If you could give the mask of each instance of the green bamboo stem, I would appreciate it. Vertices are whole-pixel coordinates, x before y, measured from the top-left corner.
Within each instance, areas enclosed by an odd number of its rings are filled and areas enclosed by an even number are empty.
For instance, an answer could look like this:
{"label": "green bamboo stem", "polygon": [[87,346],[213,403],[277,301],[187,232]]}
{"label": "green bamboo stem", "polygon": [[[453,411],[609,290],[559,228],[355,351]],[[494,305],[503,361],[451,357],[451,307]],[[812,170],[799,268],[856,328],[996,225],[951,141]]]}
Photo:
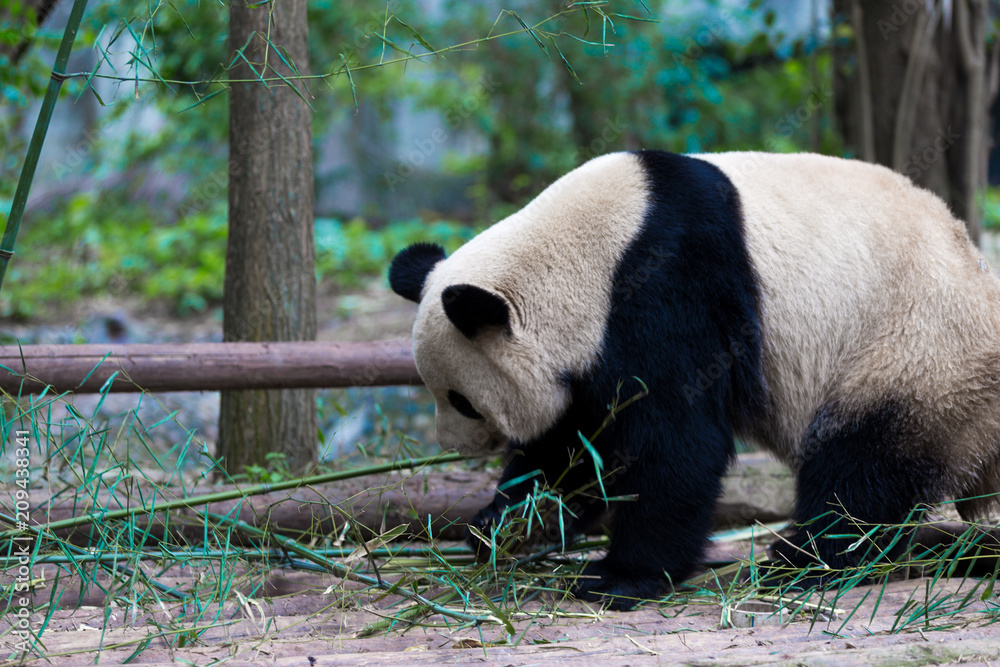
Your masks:
{"label": "green bamboo stem", "polygon": [[0,245],[0,289],[1,289],[9,260],[13,254],[14,245],[24,211],[42,147],[62,83],[65,79],[66,65],[88,0],[75,0],[59,48],[48,86],[33,133],[16,189],[7,223]]}
{"label": "green bamboo stem", "polygon": [[[96,522],[105,522],[181,508],[190,508],[272,492],[282,491],[369,475],[421,467],[426,465],[458,461],[466,457],[457,453],[446,453],[435,456],[404,460],[362,468],[290,480],[283,482],[257,485],[249,487],[177,499],[151,505],[111,511],[92,510],[85,515],[38,525],[38,529],[50,533]],[[9,539],[21,531],[15,530],[7,530],[0,534],[0,540]]]}
{"label": "green bamboo stem", "polygon": [[[82,551],[77,555],[52,554],[38,556],[32,561],[32,565],[59,564],[78,564],[88,562],[135,562],[148,560],[186,562],[206,560],[222,560],[237,557],[241,560],[274,560],[279,561],[287,559],[287,552],[279,549],[241,549],[237,551],[216,549],[212,550],[191,549],[177,551],[165,549],[148,552],[127,552],[87,553]],[[369,553],[373,558],[388,559],[413,558],[432,558],[435,553],[445,556],[474,557],[471,550],[468,546],[439,547],[422,546],[418,547],[386,547],[369,549]],[[342,547],[316,548],[314,552],[329,558],[345,558],[357,550],[356,546]],[[20,557],[0,556],[0,570],[15,566],[20,563]]]}

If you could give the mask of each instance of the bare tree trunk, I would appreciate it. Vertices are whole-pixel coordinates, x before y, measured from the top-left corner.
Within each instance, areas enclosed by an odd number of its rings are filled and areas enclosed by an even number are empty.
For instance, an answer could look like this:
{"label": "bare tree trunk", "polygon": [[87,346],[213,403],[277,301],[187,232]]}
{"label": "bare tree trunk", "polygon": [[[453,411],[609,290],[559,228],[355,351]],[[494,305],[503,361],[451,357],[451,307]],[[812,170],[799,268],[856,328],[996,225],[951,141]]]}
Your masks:
{"label": "bare tree trunk", "polygon": [[[808,58],[809,66],[809,77],[812,85],[818,89],[823,85],[820,79],[818,63],[819,47],[819,17],[818,0],[809,0],[810,10],[810,49]],[[819,153],[821,149],[821,127],[825,113],[812,113],[809,122],[809,150],[814,153]]]}
{"label": "bare tree trunk", "polygon": [[861,157],[889,166],[941,196],[967,225],[970,237],[977,243],[981,229],[981,215],[977,195],[986,182],[987,152],[990,146],[989,111],[996,96],[996,53],[987,54],[986,41],[988,22],[985,0],[956,0],[952,2],[915,0],[833,0],[834,19],[851,23],[855,40],[850,45],[834,44],[836,114],[847,144]]}
{"label": "bare tree trunk", "polygon": [[[874,140],[874,116],[872,106],[872,97],[870,75],[870,67],[866,43],[867,39],[863,31],[856,31],[855,42],[857,61],[858,106],[859,110],[858,123],[860,135],[860,154],[862,159],[873,163],[876,159]],[[853,25],[863,25],[863,11],[859,0],[853,0],[851,9]]]}
{"label": "bare tree trunk", "polygon": [[[254,69],[243,60],[232,72],[232,78],[248,81],[233,84],[230,93],[230,148],[229,225],[224,298],[224,341],[294,341],[315,340],[316,331],[313,219],[314,205],[310,107],[285,82],[273,81],[266,86],[256,79],[295,75],[275,49],[280,47],[300,74],[308,73],[306,0],[290,0],[252,5],[245,0],[238,0],[231,5],[230,44],[232,51],[241,50]],[[228,471],[237,472],[246,464],[263,464],[268,451],[283,452],[292,470],[302,469],[315,459],[317,442],[317,414],[314,390],[256,390],[222,392],[218,453]],[[309,97],[305,87],[297,83],[300,94]]]}
{"label": "bare tree trunk", "polygon": [[982,223],[977,198],[978,191],[986,184],[987,155],[984,151],[988,113],[992,100],[986,101],[987,83],[987,67],[986,36],[987,14],[985,0],[957,0],[955,6],[956,12],[957,38],[962,65],[968,81],[966,90],[967,122],[964,181],[961,194],[970,236],[978,243],[982,228]]}

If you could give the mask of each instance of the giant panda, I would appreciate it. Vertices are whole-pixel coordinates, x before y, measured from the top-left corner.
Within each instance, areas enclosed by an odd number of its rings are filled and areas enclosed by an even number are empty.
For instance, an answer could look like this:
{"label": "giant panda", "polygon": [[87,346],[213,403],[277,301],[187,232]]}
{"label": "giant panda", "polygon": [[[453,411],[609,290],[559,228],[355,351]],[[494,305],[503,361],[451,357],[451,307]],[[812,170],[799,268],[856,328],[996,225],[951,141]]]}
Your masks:
{"label": "giant panda", "polygon": [[[486,229],[447,258],[439,246],[417,242],[396,255],[388,272],[392,290],[418,304],[412,345],[418,371],[435,398],[437,437],[443,447],[472,455],[508,454],[496,497],[472,523],[485,530],[544,480],[565,490],[595,486],[594,451],[613,474],[564,517],[566,532],[580,531],[604,512],[606,497],[627,498],[612,505],[611,541],[605,558],[589,566],[573,593],[625,609],[687,578],[703,556],[723,475],[734,455],[734,436],[761,444],[790,466],[797,479],[796,532],[775,546],[776,559],[831,572],[857,563],[865,549],[847,547],[870,525],[903,522],[915,506],[955,498],[963,518],[975,516],[990,505],[1000,477],[1000,284],[943,201],[881,166],[820,155],[742,152],[694,155],[643,151],[609,154],[589,161],[556,181],[520,211]],[[643,396],[618,413],[613,406],[633,396]]]}

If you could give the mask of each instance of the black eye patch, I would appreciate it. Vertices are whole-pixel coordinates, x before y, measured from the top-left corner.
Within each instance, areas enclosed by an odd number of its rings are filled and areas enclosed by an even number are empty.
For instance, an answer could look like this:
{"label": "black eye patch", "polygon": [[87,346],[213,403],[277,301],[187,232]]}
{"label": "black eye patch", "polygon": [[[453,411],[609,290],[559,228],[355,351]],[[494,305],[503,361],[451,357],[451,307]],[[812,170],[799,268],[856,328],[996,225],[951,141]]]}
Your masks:
{"label": "black eye patch", "polygon": [[462,415],[468,418],[480,420],[485,418],[475,410],[467,398],[463,395],[451,389],[448,393],[448,399],[452,406]]}

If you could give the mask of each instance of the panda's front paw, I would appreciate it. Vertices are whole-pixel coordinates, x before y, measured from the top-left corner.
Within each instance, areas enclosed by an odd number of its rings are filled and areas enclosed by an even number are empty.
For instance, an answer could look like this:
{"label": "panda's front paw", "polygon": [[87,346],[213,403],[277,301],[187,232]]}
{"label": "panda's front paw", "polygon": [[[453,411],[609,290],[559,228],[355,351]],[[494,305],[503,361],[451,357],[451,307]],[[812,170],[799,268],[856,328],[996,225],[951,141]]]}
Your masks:
{"label": "panda's front paw", "polygon": [[470,522],[466,540],[471,549],[475,552],[477,562],[484,563],[491,560],[493,550],[492,541],[495,537],[496,527],[500,524],[503,514],[503,510],[497,506],[496,500],[476,514]]}
{"label": "panda's front paw", "polygon": [[578,581],[572,589],[573,595],[579,599],[606,604],[609,609],[625,611],[631,610],[643,601],[660,599],[666,588],[666,582],[663,577],[628,573],[602,562],[594,562],[587,565]]}

